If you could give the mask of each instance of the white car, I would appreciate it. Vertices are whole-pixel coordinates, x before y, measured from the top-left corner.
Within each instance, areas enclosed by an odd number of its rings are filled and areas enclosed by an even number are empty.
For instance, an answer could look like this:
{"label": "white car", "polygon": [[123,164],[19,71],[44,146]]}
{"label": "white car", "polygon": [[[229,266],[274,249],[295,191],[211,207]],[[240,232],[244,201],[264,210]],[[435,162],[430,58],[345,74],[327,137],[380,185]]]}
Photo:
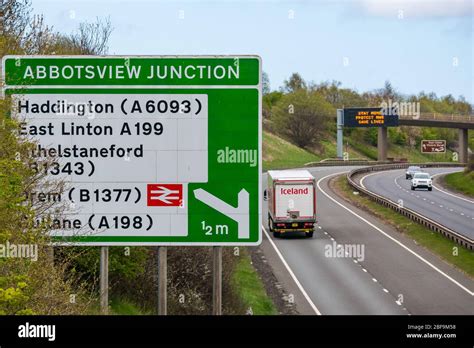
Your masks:
{"label": "white car", "polygon": [[411,182],[411,190],[415,190],[418,188],[426,188],[430,191],[432,191],[432,178],[429,173],[428,173],[419,172],[414,174],[412,179]]}

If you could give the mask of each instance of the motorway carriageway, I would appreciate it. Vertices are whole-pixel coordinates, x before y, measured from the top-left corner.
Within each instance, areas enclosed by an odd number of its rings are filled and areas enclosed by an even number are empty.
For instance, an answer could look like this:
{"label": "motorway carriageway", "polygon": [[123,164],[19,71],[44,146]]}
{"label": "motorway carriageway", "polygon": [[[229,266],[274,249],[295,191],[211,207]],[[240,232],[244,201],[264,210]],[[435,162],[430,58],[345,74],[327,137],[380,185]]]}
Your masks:
{"label": "motorway carriageway", "polygon": [[[370,191],[386,197],[396,203],[401,200],[404,207],[411,209],[469,238],[474,239],[474,199],[470,199],[456,195],[435,184],[431,192],[425,189],[411,190],[411,180],[405,179],[405,170],[390,170],[388,171],[378,172],[369,174],[361,178],[361,184]],[[436,176],[443,174],[461,171],[465,168],[426,168],[422,170]]]}
{"label": "motorway carriageway", "polygon": [[[474,314],[474,281],[396,231],[365,212],[352,206],[335,195],[328,187],[328,180],[337,173],[347,172],[355,167],[322,167],[318,168],[306,168],[315,176],[317,183],[317,214],[319,222],[313,238],[309,239],[297,233],[290,236],[275,238],[269,233],[267,218],[268,214],[267,201],[263,201],[263,241],[261,247],[279,282],[282,283],[287,293],[294,295],[297,310],[302,314],[397,314],[401,315],[414,314]],[[334,242],[340,244],[359,244],[365,247],[365,258],[361,261],[351,258],[325,257],[325,246]],[[267,188],[267,175],[263,173],[263,187]]]}

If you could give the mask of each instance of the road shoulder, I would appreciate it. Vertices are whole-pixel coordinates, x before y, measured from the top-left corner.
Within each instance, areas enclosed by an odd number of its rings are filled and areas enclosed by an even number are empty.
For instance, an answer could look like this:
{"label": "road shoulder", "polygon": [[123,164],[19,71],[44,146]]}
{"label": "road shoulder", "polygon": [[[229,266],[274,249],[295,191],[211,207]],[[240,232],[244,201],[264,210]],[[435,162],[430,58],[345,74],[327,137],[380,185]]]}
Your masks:
{"label": "road shoulder", "polygon": [[315,315],[316,313],[308,302],[278,255],[275,249],[263,231],[263,236],[261,245],[257,247],[250,247],[251,255],[254,266],[261,277],[268,295],[273,301],[280,314],[289,315],[299,314],[306,315]]}

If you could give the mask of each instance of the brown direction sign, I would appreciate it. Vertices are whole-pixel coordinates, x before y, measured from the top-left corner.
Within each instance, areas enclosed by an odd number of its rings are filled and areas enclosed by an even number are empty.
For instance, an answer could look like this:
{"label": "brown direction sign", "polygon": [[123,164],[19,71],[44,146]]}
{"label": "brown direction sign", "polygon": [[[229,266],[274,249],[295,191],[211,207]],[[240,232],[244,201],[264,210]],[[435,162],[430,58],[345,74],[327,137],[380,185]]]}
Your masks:
{"label": "brown direction sign", "polygon": [[421,152],[424,153],[445,153],[446,151],[446,140],[422,140],[421,145]]}

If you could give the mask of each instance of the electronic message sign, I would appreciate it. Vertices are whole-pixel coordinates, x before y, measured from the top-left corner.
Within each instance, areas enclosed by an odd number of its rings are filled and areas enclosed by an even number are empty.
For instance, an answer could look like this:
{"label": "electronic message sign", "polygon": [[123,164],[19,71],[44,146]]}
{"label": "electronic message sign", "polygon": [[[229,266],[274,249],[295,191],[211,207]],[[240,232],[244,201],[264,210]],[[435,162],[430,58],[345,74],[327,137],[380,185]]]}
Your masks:
{"label": "electronic message sign", "polygon": [[398,126],[398,122],[399,118],[398,114],[391,109],[384,113],[382,108],[344,108],[343,111],[343,123],[344,127],[389,127]]}

